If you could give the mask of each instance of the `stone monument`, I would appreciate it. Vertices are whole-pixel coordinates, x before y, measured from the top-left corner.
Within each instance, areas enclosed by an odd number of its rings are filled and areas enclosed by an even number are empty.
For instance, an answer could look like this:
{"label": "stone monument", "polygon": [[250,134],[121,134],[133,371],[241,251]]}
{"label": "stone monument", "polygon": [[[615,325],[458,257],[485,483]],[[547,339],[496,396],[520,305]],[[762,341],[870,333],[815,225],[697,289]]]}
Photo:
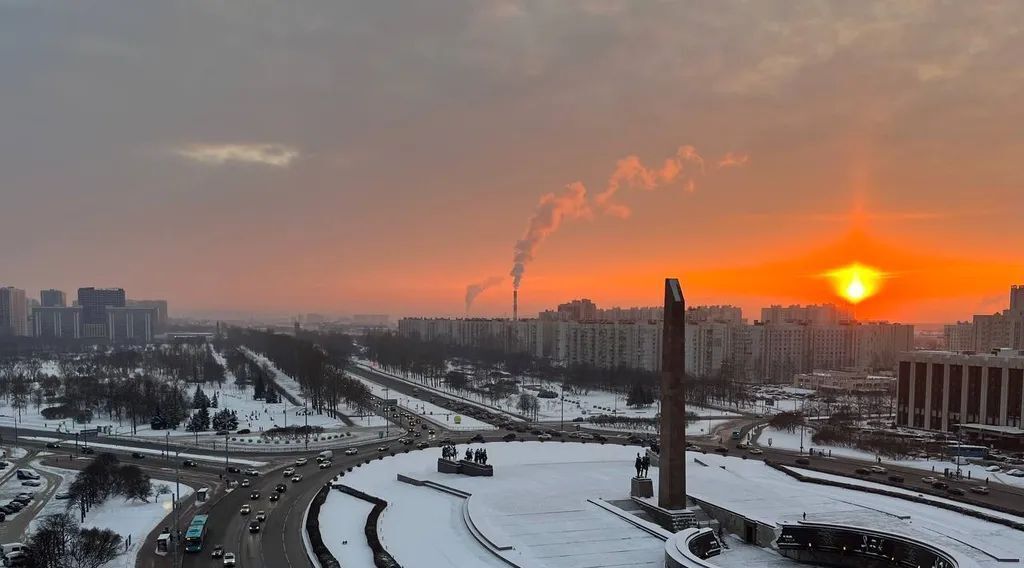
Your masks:
{"label": "stone monument", "polygon": [[661,392],[661,415],[660,438],[658,507],[671,510],[682,510],[686,505],[685,470],[685,441],[686,418],[684,376],[685,354],[685,301],[678,279],[668,278],[665,282],[665,291],[662,366],[660,386]]}

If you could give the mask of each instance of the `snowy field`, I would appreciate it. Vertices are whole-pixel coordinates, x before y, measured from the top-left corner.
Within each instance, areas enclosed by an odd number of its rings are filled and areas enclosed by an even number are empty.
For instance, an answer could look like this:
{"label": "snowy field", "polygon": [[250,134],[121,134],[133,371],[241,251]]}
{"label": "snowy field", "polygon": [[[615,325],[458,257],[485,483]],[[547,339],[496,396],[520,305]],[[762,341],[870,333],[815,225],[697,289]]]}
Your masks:
{"label": "snowy field", "polygon": [[[564,417],[566,421],[604,414],[631,417],[654,418],[660,411],[660,404],[656,402],[650,406],[639,408],[626,407],[626,399],[623,395],[601,390],[593,390],[583,394],[566,393],[564,408],[560,398],[550,399],[538,398],[540,408],[537,420],[546,422],[559,421]],[[513,395],[496,404],[483,400],[474,400],[467,398],[465,394],[430,387],[412,379],[384,371],[374,366],[368,360],[358,360],[362,366],[374,372],[381,373],[422,389],[451,397],[456,395],[461,400],[491,411],[499,411],[521,421],[516,406],[520,395]],[[561,384],[526,378],[522,392],[535,395],[540,391],[539,387],[561,394]],[[737,413],[693,405],[688,405],[687,410],[695,413],[699,416],[738,416]]]}
{"label": "snowy field", "polygon": [[413,412],[430,418],[444,425],[445,428],[452,430],[484,430],[495,429],[495,426],[469,416],[461,415],[460,424],[456,424],[453,418],[459,414],[423,400],[391,391],[376,383],[357,375],[349,375],[350,377],[359,381],[368,387],[373,395],[380,398],[392,398],[397,400],[400,406]]}
{"label": "snowy field", "polygon": [[[765,447],[769,447],[769,438],[773,448],[798,451],[800,447],[800,428],[791,433],[766,426],[756,439],[756,444]],[[815,445],[811,440],[813,429],[807,428],[804,437],[804,450],[811,448],[827,452],[831,451],[831,456],[871,461],[876,461],[877,454],[851,447]],[[956,464],[951,460],[923,459],[908,459],[894,460],[882,456],[882,465],[888,464],[915,469],[930,473],[937,471],[941,473],[945,468],[956,469]],[[959,466],[966,478],[969,471],[971,479],[984,480],[987,476],[991,481],[1024,488],[1024,478],[1016,477],[999,472],[987,472],[984,466],[973,464],[966,464]]]}
{"label": "snowy field", "polygon": [[373,555],[366,543],[364,531],[366,519],[373,508],[372,504],[339,491],[330,491],[321,511],[319,520],[322,539],[342,566],[363,567],[374,567]]}

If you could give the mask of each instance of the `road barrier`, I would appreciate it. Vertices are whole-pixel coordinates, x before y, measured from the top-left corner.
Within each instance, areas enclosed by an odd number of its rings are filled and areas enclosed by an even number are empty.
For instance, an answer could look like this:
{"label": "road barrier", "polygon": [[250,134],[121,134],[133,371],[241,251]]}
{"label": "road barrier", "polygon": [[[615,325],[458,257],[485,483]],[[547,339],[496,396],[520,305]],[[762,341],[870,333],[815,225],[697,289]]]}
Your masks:
{"label": "road barrier", "polygon": [[305,530],[311,550],[321,568],[341,568],[341,564],[331,553],[324,543],[322,537],[319,526],[319,516],[320,510],[330,490],[331,486],[329,484],[322,487],[311,502],[306,514],[305,525]]}

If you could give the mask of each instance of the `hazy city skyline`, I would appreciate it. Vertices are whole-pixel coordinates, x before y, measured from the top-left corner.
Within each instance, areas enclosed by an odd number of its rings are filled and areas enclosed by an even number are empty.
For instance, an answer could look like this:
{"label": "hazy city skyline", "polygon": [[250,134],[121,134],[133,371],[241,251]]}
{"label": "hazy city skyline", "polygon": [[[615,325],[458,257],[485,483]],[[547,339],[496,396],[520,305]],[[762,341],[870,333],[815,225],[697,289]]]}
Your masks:
{"label": "hazy city skyline", "polygon": [[468,285],[488,283],[473,302],[472,315],[510,314],[513,263],[528,255],[519,301],[525,315],[583,295],[606,307],[656,305],[662,277],[679,276],[693,304],[739,304],[749,318],[769,304],[841,302],[825,273],[859,262],[884,273],[878,291],[855,307],[858,318],[946,323],[1004,309],[1008,285],[1024,282],[1024,231],[1013,230],[1024,207],[1020,162],[1023,76],[1015,70],[1024,39],[1011,23],[1024,17],[1021,4],[943,5],[928,3],[735,4],[580,2],[305,3],[300,6],[195,2],[45,6],[19,2],[0,5],[0,38],[17,57],[0,57],[0,124],[2,286],[72,291],[81,286],[119,286],[140,298],[167,298],[175,313],[368,313],[462,315]]}

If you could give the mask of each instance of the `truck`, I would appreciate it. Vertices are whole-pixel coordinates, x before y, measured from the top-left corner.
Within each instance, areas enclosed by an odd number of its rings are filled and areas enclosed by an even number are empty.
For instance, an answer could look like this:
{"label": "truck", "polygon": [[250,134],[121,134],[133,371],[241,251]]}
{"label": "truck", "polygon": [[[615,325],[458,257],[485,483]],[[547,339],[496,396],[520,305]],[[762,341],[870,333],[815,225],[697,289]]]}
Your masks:
{"label": "truck", "polygon": [[324,450],[319,453],[317,457],[317,463],[321,463],[324,461],[333,459],[333,450]]}

